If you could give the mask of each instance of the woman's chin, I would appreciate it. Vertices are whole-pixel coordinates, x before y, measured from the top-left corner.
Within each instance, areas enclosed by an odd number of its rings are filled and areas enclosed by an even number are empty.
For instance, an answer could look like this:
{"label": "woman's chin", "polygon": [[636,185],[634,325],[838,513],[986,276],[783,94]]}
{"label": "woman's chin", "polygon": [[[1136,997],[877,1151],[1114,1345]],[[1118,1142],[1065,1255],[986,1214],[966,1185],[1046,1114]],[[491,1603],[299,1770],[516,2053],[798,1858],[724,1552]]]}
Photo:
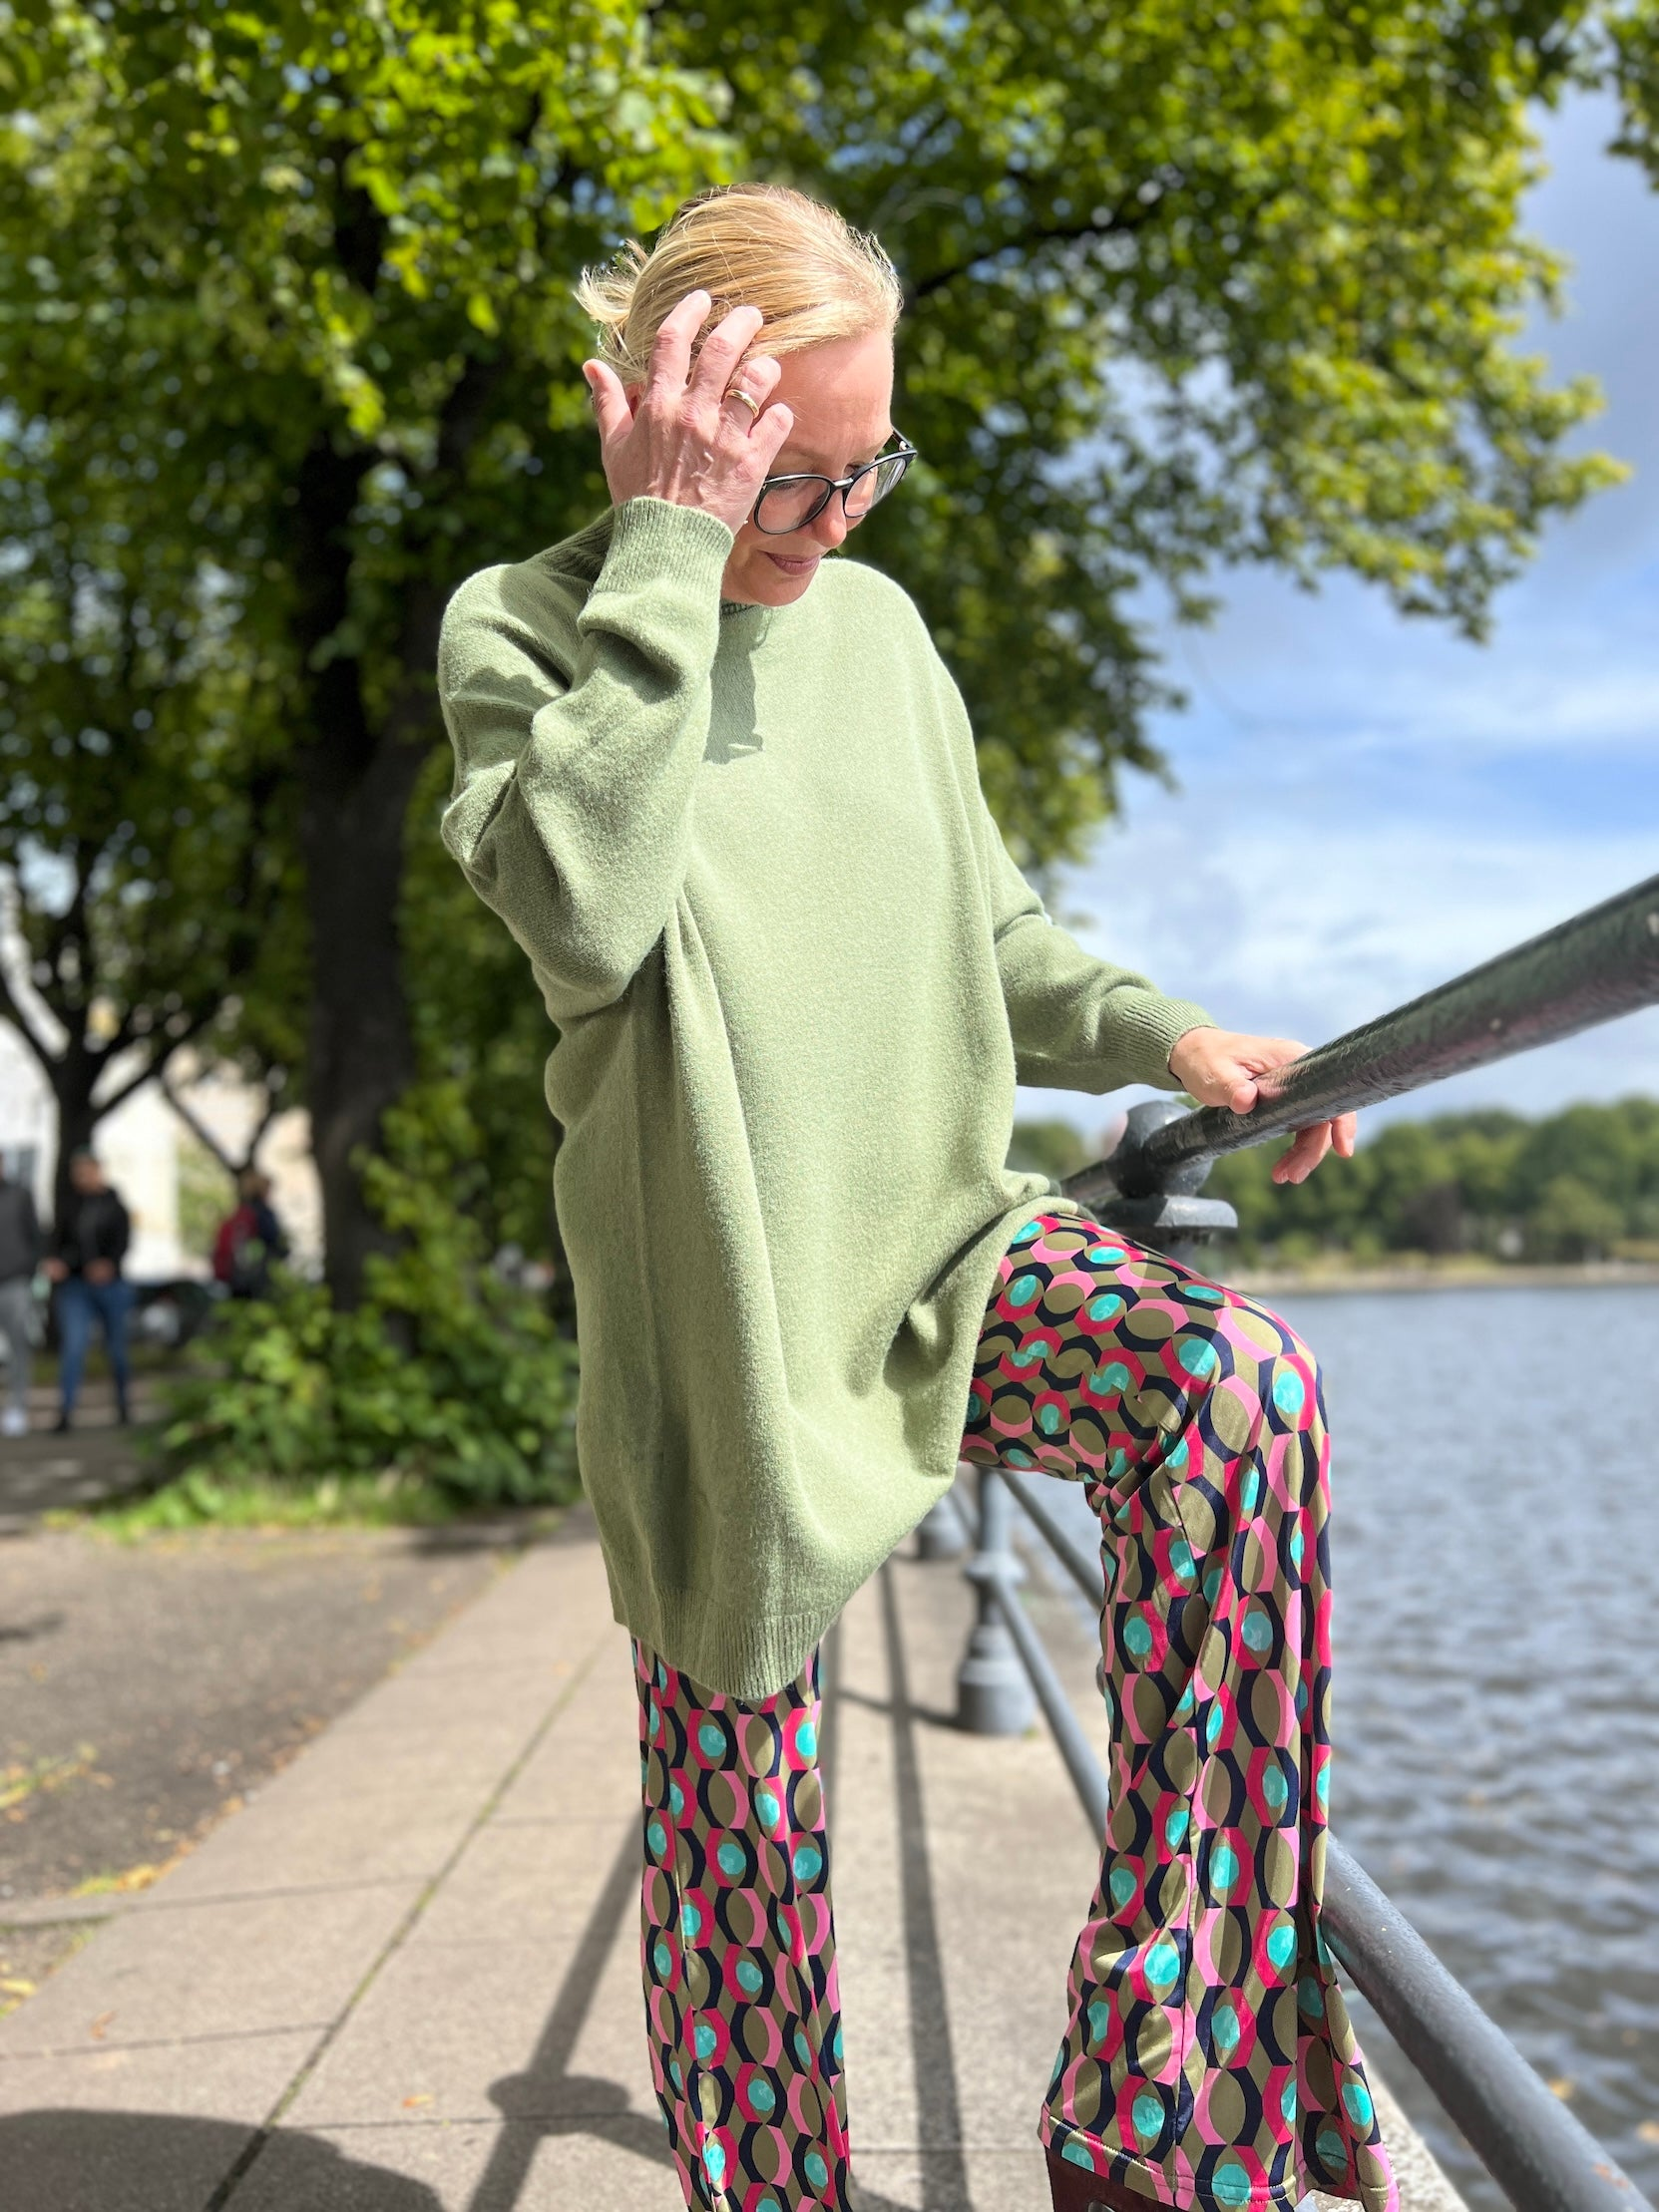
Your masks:
{"label": "woman's chin", "polygon": [[753,603],[776,606],[790,603],[799,598],[809,586],[821,563],[822,555],[814,555],[797,560],[776,556],[764,552],[757,552],[744,563],[741,575],[728,578],[725,595]]}

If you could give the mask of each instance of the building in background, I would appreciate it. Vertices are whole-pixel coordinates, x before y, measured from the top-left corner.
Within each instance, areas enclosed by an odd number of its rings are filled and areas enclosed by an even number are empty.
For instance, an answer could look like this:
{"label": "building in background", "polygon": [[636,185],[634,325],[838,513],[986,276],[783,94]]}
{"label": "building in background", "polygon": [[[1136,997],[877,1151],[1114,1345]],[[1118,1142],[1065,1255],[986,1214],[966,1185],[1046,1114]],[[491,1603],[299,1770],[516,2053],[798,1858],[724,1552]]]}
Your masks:
{"label": "building in background", "polygon": [[[120,1192],[132,1215],[133,1237],[126,1273],[139,1282],[187,1275],[207,1279],[212,1230],[234,1202],[231,1180],[190,1131],[155,1082],[136,1090],[100,1124],[94,1144],[109,1180]],[[50,1089],[21,1035],[0,1021],[0,1149],[10,1173],[31,1186],[43,1222],[50,1221],[57,1154],[56,1114]],[[320,1198],[310,1157],[307,1116],[296,1110],[279,1115],[265,1131],[258,1148],[258,1165],[272,1178],[272,1203],[289,1237],[295,1266],[308,1273],[321,1266]],[[239,1157],[262,1108],[256,1088],[216,1072],[199,1076],[187,1063],[177,1071],[177,1086],[195,1116],[232,1157]]]}

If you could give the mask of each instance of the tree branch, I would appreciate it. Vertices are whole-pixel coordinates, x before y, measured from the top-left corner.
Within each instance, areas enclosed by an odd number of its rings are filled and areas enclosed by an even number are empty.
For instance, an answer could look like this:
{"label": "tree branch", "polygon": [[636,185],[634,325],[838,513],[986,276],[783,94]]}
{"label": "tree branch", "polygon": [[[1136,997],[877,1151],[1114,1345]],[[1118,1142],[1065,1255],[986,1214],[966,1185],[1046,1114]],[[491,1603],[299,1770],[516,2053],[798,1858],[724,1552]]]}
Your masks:
{"label": "tree branch", "polygon": [[239,1171],[237,1166],[222,1148],[214,1135],[175,1089],[169,1079],[168,1064],[164,1063],[157,1076],[158,1086],[164,1097],[195,1138],[213,1158],[224,1173],[234,1181]]}
{"label": "tree branch", "polygon": [[1102,215],[1075,223],[1036,226],[997,243],[988,243],[964,260],[933,273],[908,289],[905,304],[907,311],[929,296],[999,255],[1033,250],[1044,244],[1130,234],[1143,227],[1166,194],[1161,192],[1152,202],[1142,202],[1135,196]]}
{"label": "tree branch", "polygon": [[[157,1040],[165,1043],[165,1049],[148,1057],[145,1065],[136,1071],[113,1092],[96,1102],[95,1111],[99,1119],[104,1118],[147,1082],[160,1076],[175,1053],[188,1043],[209,1024],[218,1010],[216,998],[213,1003],[197,1009],[189,1018],[185,1027],[174,1037]],[[108,1065],[108,1055],[103,1055],[104,1064]]]}

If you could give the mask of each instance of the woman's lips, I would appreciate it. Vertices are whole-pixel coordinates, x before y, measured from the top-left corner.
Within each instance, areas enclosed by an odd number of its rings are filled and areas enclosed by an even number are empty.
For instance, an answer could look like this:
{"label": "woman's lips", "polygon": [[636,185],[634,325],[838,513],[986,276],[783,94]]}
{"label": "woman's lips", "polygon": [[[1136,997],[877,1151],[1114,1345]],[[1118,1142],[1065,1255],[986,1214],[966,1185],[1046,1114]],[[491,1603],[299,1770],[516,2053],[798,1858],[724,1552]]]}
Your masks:
{"label": "woman's lips", "polygon": [[810,572],[816,565],[820,555],[796,557],[786,556],[767,551],[766,557],[773,561],[787,575],[798,575]]}

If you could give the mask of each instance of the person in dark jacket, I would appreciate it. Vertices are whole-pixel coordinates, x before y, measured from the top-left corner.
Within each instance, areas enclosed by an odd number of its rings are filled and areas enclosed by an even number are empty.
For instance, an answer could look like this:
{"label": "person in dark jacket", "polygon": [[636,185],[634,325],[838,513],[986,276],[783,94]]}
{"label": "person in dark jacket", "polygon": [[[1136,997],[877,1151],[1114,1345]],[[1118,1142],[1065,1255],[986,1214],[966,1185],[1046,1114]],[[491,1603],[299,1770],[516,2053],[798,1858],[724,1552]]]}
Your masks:
{"label": "person in dark jacket", "polygon": [[8,1177],[0,1161],[0,1335],[7,1345],[9,1401],[0,1420],[0,1434],[13,1438],[27,1433],[31,1351],[30,1327],[33,1278],[40,1259],[41,1236],[33,1198],[27,1186]]}
{"label": "person in dark jacket", "polygon": [[94,1154],[79,1150],[70,1161],[71,1196],[55,1229],[52,1254],[45,1269],[57,1286],[57,1315],[61,1354],[59,1432],[69,1430],[95,1319],[101,1326],[115,1383],[118,1419],[124,1425],[129,1419],[127,1324],[133,1295],[120,1271],[132,1234],[129,1214],[118,1193],[108,1183]]}
{"label": "person in dark jacket", "polygon": [[220,1225],[215,1238],[212,1266],[215,1279],[225,1285],[232,1298],[264,1298],[271,1292],[271,1266],[287,1257],[287,1241],[269,1201],[270,1179],[250,1166],[237,1176],[238,1204]]}

